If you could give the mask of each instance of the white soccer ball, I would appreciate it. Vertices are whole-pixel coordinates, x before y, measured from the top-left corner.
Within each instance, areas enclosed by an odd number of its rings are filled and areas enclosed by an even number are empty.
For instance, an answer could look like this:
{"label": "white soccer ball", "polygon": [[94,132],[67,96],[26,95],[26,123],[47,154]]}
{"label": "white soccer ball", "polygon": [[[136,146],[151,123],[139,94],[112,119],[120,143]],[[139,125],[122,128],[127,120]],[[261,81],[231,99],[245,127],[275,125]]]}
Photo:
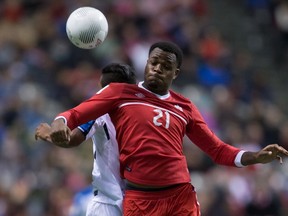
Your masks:
{"label": "white soccer ball", "polygon": [[106,18],[104,14],[99,10],[92,7],[80,7],[71,13],[66,23],[66,32],[69,39],[74,45],[80,48],[85,49],[91,49],[96,47],[100,45],[105,40],[108,33],[108,23]]}

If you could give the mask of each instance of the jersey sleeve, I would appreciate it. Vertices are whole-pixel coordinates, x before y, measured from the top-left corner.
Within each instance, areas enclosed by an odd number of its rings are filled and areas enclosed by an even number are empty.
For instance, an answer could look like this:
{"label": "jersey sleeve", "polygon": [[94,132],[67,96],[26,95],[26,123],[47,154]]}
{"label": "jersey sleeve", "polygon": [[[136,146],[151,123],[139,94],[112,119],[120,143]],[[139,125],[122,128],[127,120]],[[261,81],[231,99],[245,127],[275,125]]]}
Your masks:
{"label": "jersey sleeve", "polygon": [[108,85],[99,91],[93,96],[87,100],[83,102],[77,106],[64,112],[58,114],[56,117],[64,117],[66,121],[68,127],[72,130],[76,127],[80,125],[96,119],[104,114],[108,113],[112,111],[117,108],[117,102],[121,97],[121,93],[123,89],[123,85],[119,83],[114,83],[109,85]]}
{"label": "jersey sleeve", "polygon": [[223,165],[232,166],[236,166],[235,161],[236,157],[241,150],[224,142],[217,137],[212,130],[208,127],[198,109],[192,103],[192,113],[193,115],[192,119],[187,126],[187,135],[192,142],[196,145],[210,157],[215,163]]}

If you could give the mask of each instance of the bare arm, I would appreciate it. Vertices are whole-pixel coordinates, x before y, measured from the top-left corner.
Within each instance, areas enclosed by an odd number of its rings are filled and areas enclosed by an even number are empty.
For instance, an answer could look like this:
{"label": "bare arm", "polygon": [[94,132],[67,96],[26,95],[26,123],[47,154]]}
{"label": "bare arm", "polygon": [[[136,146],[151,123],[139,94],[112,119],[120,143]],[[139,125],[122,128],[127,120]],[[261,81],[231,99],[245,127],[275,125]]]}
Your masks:
{"label": "bare arm", "polygon": [[51,134],[51,126],[46,123],[42,123],[36,128],[35,133],[35,138],[36,140],[40,139],[51,143],[60,147],[67,148],[69,148],[74,147],[80,145],[84,140],[85,142],[85,137],[83,133],[77,128],[74,129],[71,133],[69,142],[62,142],[64,143],[57,142],[57,143],[52,141],[50,134]]}
{"label": "bare arm", "polygon": [[276,159],[277,161],[278,159],[281,164],[283,163],[282,158],[282,156],[288,156],[288,151],[282,147],[277,144],[272,144],[267,146],[258,152],[246,152],[242,155],[241,162],[244,166],[260,163],[263,164],[271,162],[275,160]]}

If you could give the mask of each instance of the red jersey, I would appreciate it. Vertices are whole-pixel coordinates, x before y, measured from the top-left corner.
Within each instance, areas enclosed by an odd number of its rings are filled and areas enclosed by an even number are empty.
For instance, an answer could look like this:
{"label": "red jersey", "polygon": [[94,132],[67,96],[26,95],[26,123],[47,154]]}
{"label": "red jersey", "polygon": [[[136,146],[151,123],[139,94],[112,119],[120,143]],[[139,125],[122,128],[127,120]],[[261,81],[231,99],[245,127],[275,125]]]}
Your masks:
{"label": "red jersey", "polygon": [[143,88],[141,83],[137,85],[121,83],[113,83],[101,90],[93,96],[76,107],[58,115],[66,118],[68,126],[73,129],[77,126],[95,119],[108,112],[116,130],[117,140],[119,144],[120,162],[120,172],[123,178],[135,183],[147,185],[163,186],[173,184],[190,182],[190,176],[188,171],[186,159],[183,153],[183,138],[186,133],[189,139],[211,157],[216,163],[235,167],[234,160],[237,154],[240,150],[223,142],[209,129],[195,105],[189,100],[182,96],[170,90],[167,95],[161,96],[155,94]]}

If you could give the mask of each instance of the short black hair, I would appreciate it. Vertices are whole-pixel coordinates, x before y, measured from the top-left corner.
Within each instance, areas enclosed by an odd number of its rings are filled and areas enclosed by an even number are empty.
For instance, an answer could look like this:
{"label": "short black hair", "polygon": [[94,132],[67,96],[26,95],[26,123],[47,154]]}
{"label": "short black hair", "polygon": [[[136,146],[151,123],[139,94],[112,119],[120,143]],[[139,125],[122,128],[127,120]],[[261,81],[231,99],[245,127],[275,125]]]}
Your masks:
{"label": "short black hair", "polygon": [[120,63],[110,63],[102,69],[102,78],[101,83],[102,87],[103,87],[113,82],[122,83],[136,84],[136,79],[135,70],[134,68],[126,64]]}
{"label": "short black hair", "polygon": [[183,55],[182,51],[178,45],[172,42],[166,41],[160,41],[162,42],[157,42],[151,45],[151,46],[149,50],[149,54],[156,48],[158,48],[166,52],[168,52],[172,53],[176,55],[177,64],[177,68],[181,68],[180,67],[182,63]]}

